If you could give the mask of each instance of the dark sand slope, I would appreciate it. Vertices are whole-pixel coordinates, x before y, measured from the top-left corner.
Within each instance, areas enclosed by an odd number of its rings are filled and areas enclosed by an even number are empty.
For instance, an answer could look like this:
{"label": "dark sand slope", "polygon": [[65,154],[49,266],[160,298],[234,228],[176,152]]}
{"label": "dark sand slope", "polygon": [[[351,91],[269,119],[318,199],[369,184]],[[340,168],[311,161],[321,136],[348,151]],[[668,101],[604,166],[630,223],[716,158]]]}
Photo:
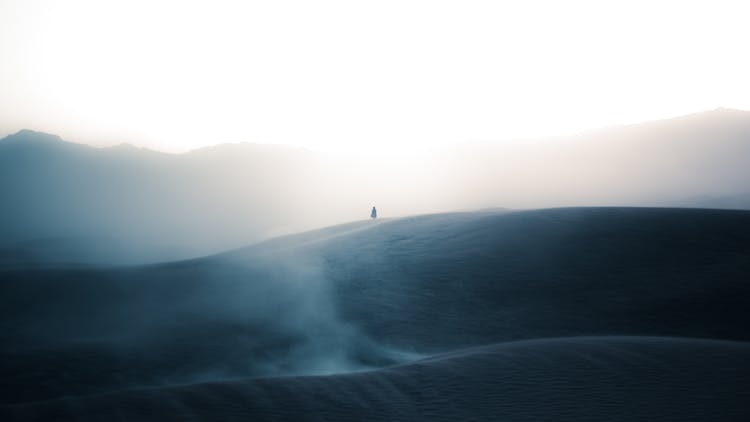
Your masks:
{"label": "dark sand slope", "polygon": [[[136,389],[242,378],[329,374],[383,368],[427,355],[447,353],[464,348],[523,339],[578,336],[662,336],[750,341],[750,212],[688,209],[610,208],[573,208],[510,212],[499,211],[432,215],[343,225],[277,239],[226,254],[182,262],[127,268],[36,267],[0,269],[0,403],[13,404]],[[317,383],[330,378],[294,378],[219,385],[248,385],[256,407],[264,403],[259,389],[288,384],[314,395]],[[704,369],[690,369],[688,362],[701,362],[703,354],[672,346],[669,352],[685,361],[683,377],[696,376],[695,388],[703,388]],[[372,377],[383,392],[393,376],[409,366],[358,375],[336,376],[336,381]],[[428,409],[434,396],[411,396],[410,400]],[[638,382],[641,373],[614,369],[619,376]],[[723,360],[724,345],[705,356],[709,359]],[[624,400],[642,393],[635,387],[618,395]],[[267,404],[270,408],[296,399],[278,397]],[[474,381],[456,375],[455,389]],[[463,400],[481,400],[481,389]],[[750,364],[735,364],[738,377]],[[731,350],[744,353],[744,346],[728,343]],[[678,381],[673,385],[689,389],[692,383]],[[739,395],[727,393],[724,399],[735,400]],[[583,342],[597,348],[595,340]]]}
{"label": "dark sand slope", "polygon": [[496,212],[425,216],[384,222],[368,230],[360,230],[302,248],[324,256],[326,278],[332,282],[338,308],[345,319],[358,322],[375,339],[401,347],[427,352],[514,339],[598,334],[663,335],[750,340],[750,317],[746,312],[750,297],[750,212],[689,209],[607,208],[574,208],[501,213]]}
{"label": "dark sand slope", "polygon": [[749,343],[675,338],[631,337],[579,337],[511,342],[464,350],[413,363],[370,372],[320,377],[285,377],[198,384],[178,387],[117,392],[95,396],[0,407],[0,419],[57,420],[254,420],[358,420],[411,421],[415,420],[572,421],[717,421],[740,421],[750,419],[750,367],[747,363],[750,347]]}

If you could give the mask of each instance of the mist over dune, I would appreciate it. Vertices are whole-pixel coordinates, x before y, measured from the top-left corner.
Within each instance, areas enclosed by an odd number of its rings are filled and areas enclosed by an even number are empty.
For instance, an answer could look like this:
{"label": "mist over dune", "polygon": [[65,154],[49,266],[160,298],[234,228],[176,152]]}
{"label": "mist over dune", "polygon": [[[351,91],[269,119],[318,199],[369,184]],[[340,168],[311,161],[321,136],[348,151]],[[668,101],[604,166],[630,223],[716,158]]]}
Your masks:
{"label": "mist over dune", "polygon": [[[352,223],[279,238],[217,256],[156,265],[105,268],[37,266],[0,269],[0,295],[5,299],[0,310],[0,384],[5,412],[25,414],[38,401],[149,387],[153,393],[134,393],[159,398],[163,387],[242,378],[345,373],[376,370],[361,388],[379,390],[378,379],[400,373],[392,365],[466,348],[515,340],[568,336],[668,336],[748,341],[750,334],[746,305],[750,292],[745,278],[750,268],[750,211],[696,210],[649,208],[565,208],[561,209],[440,214]],[[320,381],[304,378],[277,384],[293,398],[298,384],[305,391]],[[431,369],[426,369],[420,380],[442,384]],[[617,343],[604,342],[602,347],[621,357]],[[704,352],[721,360],[725,350],[721,347]],[[276,381],[247,384],[248,394],[259,385]],[[679,354],[683,348],[668,345],[669,353]],[[581,346],[582,356],[599,354]],[[681,357],[686,363],[703,352]]]}
{"label": "mist over dune", "polygon": [[466,146],[406,153],[395,151],[387,158],[373,145],[374,154],[333,156],[297,148],[254,144],[226,144],[174,155],[124,145],[108,148],[95,148],[66,142],[55,136],[25,130],[0,140],[0,243],[6,263],[47,262],[145,263],[201,256],[243,246],[276,235],[361,219],[374,203],[386,217],[493,207],[522,208],[591,205],[641,205],[746,208],[750,170],[750,112],[722,109],[672,119],[601,129],[566,137],[520,142],[477,143]]}

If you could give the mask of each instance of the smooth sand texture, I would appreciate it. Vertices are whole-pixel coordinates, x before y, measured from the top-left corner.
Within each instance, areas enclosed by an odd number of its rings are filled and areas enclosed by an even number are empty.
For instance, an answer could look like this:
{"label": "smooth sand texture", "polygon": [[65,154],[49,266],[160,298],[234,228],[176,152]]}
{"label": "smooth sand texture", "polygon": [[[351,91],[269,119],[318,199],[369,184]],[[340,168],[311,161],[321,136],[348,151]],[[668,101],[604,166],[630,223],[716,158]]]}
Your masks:
{"label": "smooth sand texture", "polygon": [[318,377],[287,377],[208,383],[157,389],[145,389],[0,408],[2,419],[91,420],[269,420],[384,420],[418,420],[577,421],[622,420],[685,421],[746,420],[750,413],[747,403],[750,398],[750,367],[747,363],[750,347],[749,343],[675,338],[624,337],[572,337],[504,343],[465,350],[413,363],[370,372]]}
{"label": "smooth sand texture", "polygon": [[562,209],[441,214],[344,225],[281,238],[225,254],[195,260],[138,267],[16,267],[0,270],[0,383],[2,416],[28,418],[155,419],[201,417],[214,420],[234,417],[306,419],[422,419],[559,420],[664,420],[741,420],[750,418],[747,402],[750,283],[750,212],[686,209],[614,208],[570,208]]}

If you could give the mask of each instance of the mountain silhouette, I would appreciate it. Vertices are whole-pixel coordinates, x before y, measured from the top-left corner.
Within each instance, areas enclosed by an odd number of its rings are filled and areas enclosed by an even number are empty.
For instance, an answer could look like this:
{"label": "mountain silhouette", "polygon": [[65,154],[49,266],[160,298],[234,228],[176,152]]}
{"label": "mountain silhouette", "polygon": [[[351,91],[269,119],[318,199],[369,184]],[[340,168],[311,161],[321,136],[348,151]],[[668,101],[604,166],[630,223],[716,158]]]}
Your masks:
{"label": "mountain silhouette", "polygon": [[[246,245],[271,236],[367,218],[373,202],[378,204],[382,217],[499,207],[518,208],[594,205],[679,206],[746,208],[750,173],[750,113],[726,108],[669,119],[600,129],[571,136],[514,143],[473,143],[458,149],[435,149],[409,158],[334,157],[294,147],[240,143],[208,147],[181,154],[168,154],[126,145],[98,148],[67,142],[54,135],[23,130],[0,141],[0,248],[28,260],[68,262],[138,263],[200,256]],[[69,240],[68,247],[44,247],[49,238],[58,246]]]}

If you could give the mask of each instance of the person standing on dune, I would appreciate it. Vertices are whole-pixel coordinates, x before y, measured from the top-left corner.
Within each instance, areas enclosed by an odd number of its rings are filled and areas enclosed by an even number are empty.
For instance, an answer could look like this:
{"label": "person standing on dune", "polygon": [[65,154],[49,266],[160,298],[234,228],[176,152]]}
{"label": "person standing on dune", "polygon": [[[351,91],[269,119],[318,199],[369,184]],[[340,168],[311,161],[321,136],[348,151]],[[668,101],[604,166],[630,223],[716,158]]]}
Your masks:
{"label": "person standing on dune", "polygon": [[371,215],[370,215],[373,220],[376,219],[377,219],[377,211],[374,205],[372,208]]}

